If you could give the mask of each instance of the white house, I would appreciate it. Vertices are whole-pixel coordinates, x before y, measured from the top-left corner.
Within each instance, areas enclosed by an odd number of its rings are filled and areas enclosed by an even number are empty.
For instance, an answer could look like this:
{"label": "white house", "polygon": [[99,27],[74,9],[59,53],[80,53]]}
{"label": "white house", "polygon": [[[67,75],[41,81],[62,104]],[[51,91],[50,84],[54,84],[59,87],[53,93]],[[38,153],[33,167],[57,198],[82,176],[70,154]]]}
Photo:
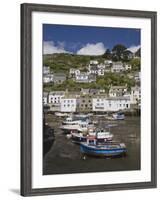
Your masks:
{"label": "white house", "polygon": [[93,111],[103,112],[108,111],[117,111],[127,109],[131,108],[130,107],[130,99],[129,97],[125,97],[121,96],[123,97],[108,97],[104,98],[96,97],[98,98],[93,98]]}
{"label": "white house", "polygon": [[132,65],[130,64],[126,64],[128,63],[124,64],[125,70],[128,71],[126,70],[131,70],[132,69]]}
{"label": "white house", "polygon": [[50,67],[48,66],[43,66],[43,74],[45,75],[46,74],[50,74]]}
{"label": "white house", "polygon": [[65,93],[65,91],[53,91],[51,92],[50,92],[48,96],[48,100],[49,104],[61,105],[60,104],[61,98],[64,97]]}
{"label": "white house", "polygon": [[117,111],[121,110],[130,109],[130,98],[121,96],[119,97],[110,97],[106,99],[106,106],[105,104],[106,111]]}
{"label": "white house", "polygon": [[75,75],[73,76],[78,75],[80,74],[80,70],[75,68],[70,68],[69,74],[71,75]]}
{"label": "white house", "polygon": [[124,71],[125,69],[122,62],[113,62],[111,69],[111,72],[114,72],[119,73]]}
{"label": "white house", "polygon": [[123,96],[127,91],[127,86],[111,86],[109,92],[109,96],[112,97]]}
{"label": "white house", "polygon": [[63,112],[75,112],[76,110],[76,105],[77,107],[76,101],[76,97],[74,96],[63,96],[65,97],[61,98],[60,103],[60,111]]}
{"label": "white house", "polygon": [[92,65],[95,64],[93,65],[98,65],[98,61],[96,60],[90,60],[90,64]]}
{"label": "white house", "polygon": [[131,87],[131,93],[130,98],[131,104],[136,104],[140,105],[141,99],[141,88],[138,86],[134,86],[136,87]]}
{"label": "white house", "polygon": [[104,63],[106,65],[108,65],[112,64],[112,60],[105,60]]}
{"label": "white house", "polygon": [[81,72],[81,73],[75,76],[75,81],[81,83],[89,83],[97,81],[96,80],[96,76],[93,74],[89,74],[86,72]]}
{"label": "white house", "polygon": [[98,96],[96,98],[95,96],[92,100],[92,110],[96,112],[105,112],[106,110],[106,97],[102,97]]}
{"label": "white house", "polygon": [[51,72],[50,74],[47,74],[43,75],[43,83],[50,83],[54,81],[54,76]]}

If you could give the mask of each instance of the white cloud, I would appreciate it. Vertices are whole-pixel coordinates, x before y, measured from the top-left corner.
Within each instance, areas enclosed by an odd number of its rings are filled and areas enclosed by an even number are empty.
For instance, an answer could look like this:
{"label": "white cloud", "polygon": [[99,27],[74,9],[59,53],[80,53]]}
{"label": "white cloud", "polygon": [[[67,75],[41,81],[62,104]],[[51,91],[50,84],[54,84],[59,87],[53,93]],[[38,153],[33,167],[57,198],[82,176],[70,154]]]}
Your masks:
{"label": "white cloud", "polygon": [[133,53],[135,53],[141,46],[140,45],[134,46],[136,45],[133,45],[127,49],[129,50]]}
{"label": "white cloud", "polygon": [[44,41],[43,44],[43,54],[47,54],[60,53],[70,53],[68,52],[64,49],[65,44],[63,43],[65,42],[58,42],[58,43],[57,47],[53,41]]}
{"label": "white cloud", "polygon": [[100,43],[92,44],[89,43],[87,44],[79,50],[77,52],[78,55],[101,55],[105,53],[106,49],[103,43],[99,42]]}

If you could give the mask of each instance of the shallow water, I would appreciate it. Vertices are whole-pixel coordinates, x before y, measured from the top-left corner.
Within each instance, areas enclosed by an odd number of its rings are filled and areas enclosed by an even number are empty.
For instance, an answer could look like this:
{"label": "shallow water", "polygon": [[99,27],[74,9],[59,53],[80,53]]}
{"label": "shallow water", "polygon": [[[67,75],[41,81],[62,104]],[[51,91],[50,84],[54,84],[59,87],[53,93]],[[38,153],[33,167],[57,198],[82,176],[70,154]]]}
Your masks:
{"label": "shallow water", "polygon": [[88,172],[96,172],[111,171],[134,170],[140,170],[140,117],[126,117],[126,119],[122,121],[108,121],[103,117],[95,117],[98,121],[98,127],[106,127],[110,124],[114,125],[110,129],[112,134],[114,134],[114,140],[118,140],[126,144],[127,150],[127,155],[124,157],[109,158],[105,158],[91,157],[89,156],[84,159],[80,151],[80,146],[74,143],[63,134],[59,128],[61,124],[63,119],[57,117],[53,115],[47,115],[46,120],[50,126],[54,128],[55,132],[55,140],[49,152],[45,156],[43,160],[43,175],[54,174],[79,173]]}

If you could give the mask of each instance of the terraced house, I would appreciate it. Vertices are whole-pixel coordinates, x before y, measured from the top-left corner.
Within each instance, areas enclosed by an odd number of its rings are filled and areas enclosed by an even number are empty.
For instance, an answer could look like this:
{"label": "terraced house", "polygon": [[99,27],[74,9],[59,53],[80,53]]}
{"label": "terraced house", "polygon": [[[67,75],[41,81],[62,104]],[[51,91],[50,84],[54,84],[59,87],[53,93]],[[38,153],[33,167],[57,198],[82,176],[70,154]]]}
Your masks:
{"label": "terraced house", "polygon": [[79,99],[78,97],[77,100],[77,112],[88,112],[92,111],[92,95],[87,94],[85,95],[80,95]]}

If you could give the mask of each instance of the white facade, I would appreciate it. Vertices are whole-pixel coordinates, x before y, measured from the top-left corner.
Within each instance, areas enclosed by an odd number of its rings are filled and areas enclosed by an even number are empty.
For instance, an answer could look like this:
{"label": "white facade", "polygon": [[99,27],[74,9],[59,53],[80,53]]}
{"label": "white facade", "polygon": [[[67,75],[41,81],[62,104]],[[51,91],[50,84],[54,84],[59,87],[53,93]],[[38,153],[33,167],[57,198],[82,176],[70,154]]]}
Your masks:
{"label": "white facade", "polygon": [[60,111],[63,112],[75,112],[76,110],[76,98],[74,97],[63,97],[60,102]]}
{"label": "white facade", "polygon": [[109,95],[110,97],[114,97],[123,96],[127,91],[127,87],[125,86],[111,86],[109,91]]}
{"label": "white facade", "polygon": [[106,60],[105,59],[104,64],[108,65],[112,64],[112,60]]}
{"label": "white facade", "polygon": [[117,111],[121,110],[130,109],[130,98],[124,97],[119,97],[121,98],[115,97],[117,98],[110,98],[106,99],[106,111]]}
{"label": "white facade", "polygon": [[97,73],[99,77],[100,76],[104,76],[105,70],[103,69],[98,69]]}
{"label": "white facade", "polygon": [[43,76],[43,83],[49,83],[54,81],[54,77],[53,74],[47,74]]}
{"label": "white facade", "polygon": [[61,98],[64,97],[65,93],[64,91],[53,91],[55,92],[50,92],[48,98],[49,105],[50,104],[60,104]]}
{"label": "white facade", "polygon": [[72,75],[79,75],[80,74],[80,70],[79,69],[71,68],[69,73]]}
{"label": "white facade", "polygon": [[141,88],[138,86],[133,87],[131,89],[131,93],[130,98],[131,104],[138,104],[139,105],[141,101]]}
{"label": "white facade", "polygon": [[89,81],[89,77],[88,73],[79,73],[81,74],[77,74],[75,77],[76,82],[88,82]]}
{"label": "white facade", "polygon": [[90,60],[90,64],[92,64],[97,65],[98,63],[98,61],[96,60]]}
{"label": "white facade", "polygon": [[104,112],[106,111],[106,98],[102,98],[98,97],[97,98],[93,98],[92,101],[92,109],[93,111]]}
{"label": "white facade", "polygon": [[124,97],[116,97],[112,98],[103,98],[105,99],[97,98],[93,98],[93,111],[100,111],[98,112],[103,111],[101,112],[110,111],[116,111],[128,109],[130,108],[130,98]]}
{"label": "white facade", "polygon": [[125,70],[131,70],[132,68],[133,67],[129,64],[125,64]]}
{"label": "white facade", "polygon": [[122,62],[115,62],[112,64],[111,71],[112,72],[117,72],[115,73],[123,72],[125,69]]}
{"label": "white facade", "polygon": [[49,74],[50,72],[50,67],[48,66],[43,66],[43,74],[46,75],[44,74]]}

